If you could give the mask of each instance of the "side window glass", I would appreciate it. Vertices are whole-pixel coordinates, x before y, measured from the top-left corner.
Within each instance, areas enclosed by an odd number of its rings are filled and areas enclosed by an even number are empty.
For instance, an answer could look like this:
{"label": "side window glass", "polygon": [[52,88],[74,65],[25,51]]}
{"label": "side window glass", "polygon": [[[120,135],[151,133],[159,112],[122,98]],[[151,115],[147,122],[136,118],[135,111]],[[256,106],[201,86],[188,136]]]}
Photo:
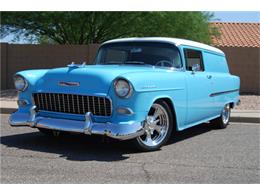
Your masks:
{"label": "side window glass", "polygon": [[181,58],[178,52],[177,52],[175,56],[174,55],[173,60],[174,68],[175,68],[179,69],[183,67],[182,66]]}
{"label": "side window glass", "polygon": [[192,71],[195,66],[196,70],[197,71],[204,71],[204,68],[202,56],[202,52],[197,50],[187,49],[184,50],[185,54],[186,66],[186,70],[191,71]]}

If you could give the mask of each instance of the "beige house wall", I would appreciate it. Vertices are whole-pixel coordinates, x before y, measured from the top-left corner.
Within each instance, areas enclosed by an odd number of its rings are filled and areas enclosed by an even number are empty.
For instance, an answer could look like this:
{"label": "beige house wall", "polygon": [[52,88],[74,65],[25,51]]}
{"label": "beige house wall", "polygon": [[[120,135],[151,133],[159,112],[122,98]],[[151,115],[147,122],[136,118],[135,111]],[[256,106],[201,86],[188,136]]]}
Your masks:
{"label": "beige house wall", "polygon": [[11,44],[1,43],[1,65],[0,63],[1,71],[1,89],[6,89],[13,88],[13,81],[12,76],[18,71],[32,69],[42,69],[66,66],[72,62],[79,63],[85,62],[88,63],[92,63],[95,57],[96,52],[99,46],[98,44],[84,45],[45,45],[17,44]]}
{"label": "beige house wall", "polygon": [[249,48],[235,47],[221,47],[223,48],[219,48],[224,51],[227,57],[227,58],[229,65],[230,73],[236,75],[240,77],[241,85],[240,93],[256,94],[260,95],[260,48],[253,48],[247,47]]}

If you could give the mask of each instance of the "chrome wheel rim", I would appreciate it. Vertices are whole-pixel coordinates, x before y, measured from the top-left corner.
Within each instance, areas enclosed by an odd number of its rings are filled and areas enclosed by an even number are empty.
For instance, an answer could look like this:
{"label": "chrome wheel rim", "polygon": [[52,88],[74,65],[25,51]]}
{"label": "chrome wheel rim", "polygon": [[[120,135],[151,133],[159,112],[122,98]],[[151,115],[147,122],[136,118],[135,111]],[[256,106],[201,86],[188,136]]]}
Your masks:
{"label": "chrome wheel rim", "polygon": [[222,120],[224,124],[227,124],[229,122],[230,112],[230,107],[228,103],[227,106],[226,104],[222,112]]}
{"label": "chrome wheel rim", "polygon": [[167,112],[165,108],[159,104],[156,104],[155,102],[150,110],[146,119],[144,126],[145,134],[139,137],[138,136],[139,141],[145,145],[150,147],[159,145],[165,138],[167,134],[169,127],[169,117]]}

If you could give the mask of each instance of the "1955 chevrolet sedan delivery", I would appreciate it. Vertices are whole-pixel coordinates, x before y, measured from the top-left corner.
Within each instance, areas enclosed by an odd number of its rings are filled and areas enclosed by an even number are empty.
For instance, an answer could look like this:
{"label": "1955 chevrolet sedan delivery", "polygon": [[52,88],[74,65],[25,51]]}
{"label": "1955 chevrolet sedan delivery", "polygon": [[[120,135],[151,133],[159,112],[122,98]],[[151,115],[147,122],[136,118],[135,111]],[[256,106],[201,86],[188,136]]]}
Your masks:
{"label": "1955 chevrolet sedan delivery", "polygon": [[209,121],[219,128],[224,128],[228,125],[230,117],[230,111],[239,101],[239,95],[240,81],[239,77],[230,74],[224,52],[218,49],[201,43],[181,39],[153,37],[155,38],[132,38],[111,40],[102,44],[96,57],[94,65],[76,64],[71,64],[63,68],[21,71],[14,75],[14,84],[19,93],[18,110],[10,116],[9,122],[13,126],[26,126],[35,127],[45,134],[56,135],[63,131],[102,135],[121,140],[132,140],[141,150],[149,151],[158,149],[169,140],[173,131],[180,131],[195,125]]}

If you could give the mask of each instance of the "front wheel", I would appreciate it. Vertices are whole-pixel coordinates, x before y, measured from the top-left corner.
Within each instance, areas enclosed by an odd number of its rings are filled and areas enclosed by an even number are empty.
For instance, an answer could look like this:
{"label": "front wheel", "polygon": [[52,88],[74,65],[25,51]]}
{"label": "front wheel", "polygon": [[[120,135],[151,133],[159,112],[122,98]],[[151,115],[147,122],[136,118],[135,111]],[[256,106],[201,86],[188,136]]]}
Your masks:
{"label": "front wheel", "polygon": [[231,111],[230,104],[226,104],[223,109],[221,113],[220,117],[217,118],[211,121],[211,122],[215,127],[219,129],[223,129],[227,127],[228,123],[229,125]]}
{"label": "front wheel", "polygon": [[168,104],[164,101],[160,101],[153,104],[149,112],[144,125],[145,134],[141,136],[136,138],[134,141],[136,145],[140,150],[145,151],[152,151],[157,150],[169,140],[173,127],[173,115],[171,110]]}

